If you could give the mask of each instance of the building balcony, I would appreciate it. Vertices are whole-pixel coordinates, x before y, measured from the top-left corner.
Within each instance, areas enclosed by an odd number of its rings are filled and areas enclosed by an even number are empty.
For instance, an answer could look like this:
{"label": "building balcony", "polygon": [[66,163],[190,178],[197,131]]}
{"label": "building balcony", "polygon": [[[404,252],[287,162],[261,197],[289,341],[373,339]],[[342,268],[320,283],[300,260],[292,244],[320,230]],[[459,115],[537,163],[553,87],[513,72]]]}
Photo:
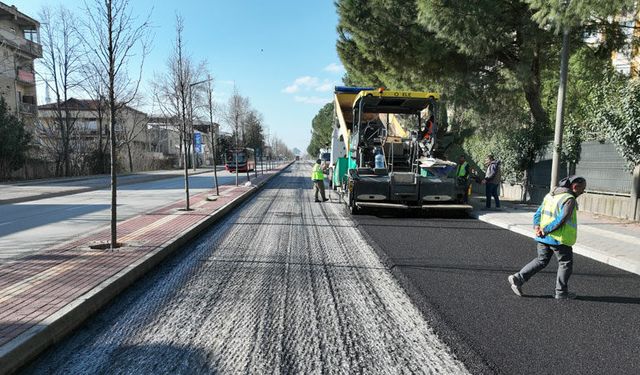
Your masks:
{"label": "building balcony", "polygon": [[30,115],[36,116],[37,114],[37,109],[38,109],[36,104],[27,103],[23,102],[19,102],[19,107],[20,113]]}
{"label": "building balcony", "polygon": [[0,27],[0,41],[3,41],[9,45],[18,49],[19,50],[35,59],[36,58],[42,58],[42,46],[27,39],[4,27]]}
{"label": "building balcony", "polygon": [[21,83],[30,85],[34,85],[36,84],[34,72],[18,69],[16,79]]}

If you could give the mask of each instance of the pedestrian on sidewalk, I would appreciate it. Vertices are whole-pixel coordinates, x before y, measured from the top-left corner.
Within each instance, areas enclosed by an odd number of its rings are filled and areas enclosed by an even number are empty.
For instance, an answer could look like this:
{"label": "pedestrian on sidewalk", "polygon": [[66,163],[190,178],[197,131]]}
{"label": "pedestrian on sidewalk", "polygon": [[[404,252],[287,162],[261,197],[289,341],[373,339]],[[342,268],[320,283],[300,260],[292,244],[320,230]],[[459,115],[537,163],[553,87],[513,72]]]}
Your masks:
{"label": "pedestrian on sidewalk", "polygon": [[[315,202],[319,202],[323,202],[328,200],[325,195],[324,176],[324,170],[322,166],[322,160],[318,158],[312,169],[312,173],[311,178],[313,182],[314,186],[315,198]],[[317,197],[319,192],[322,198],[322,201]]]}
{"label": "pedestrian on sidewalk", "polygon": [[491,208],[491,197],[495,198],[495,204],[496,208],[500,208],[499,191],[499,185],[501,181],[501,172],[500,161],[495,159],[493,155],[489,153],[485,160],[485,164],[487,165],[487,169],[484,178],[481,183],[486,184],[485,188],[486,198],[486,208],[489,209]]}
{"label": "pedestrian on sidewalk", "polygon": [[573,254],[572,247],[575,243],[577,238],[577,206],[576,198],[583,193],[586,187],[586,181],[583,177],[575,176],[570,176],[560,181],[558,187],[545,196],[543,203],[538,207],[533,220],[537,246],[537,257],[527,264],[518,272],[508,277],[508,281],[514,293],[522,297],[522,285],[538,272],[547,266],[554,253],[558,261],[558,269],[556,278],[555,299],[573,299],[576,295],[568,292],[568,283],[573,267]]}

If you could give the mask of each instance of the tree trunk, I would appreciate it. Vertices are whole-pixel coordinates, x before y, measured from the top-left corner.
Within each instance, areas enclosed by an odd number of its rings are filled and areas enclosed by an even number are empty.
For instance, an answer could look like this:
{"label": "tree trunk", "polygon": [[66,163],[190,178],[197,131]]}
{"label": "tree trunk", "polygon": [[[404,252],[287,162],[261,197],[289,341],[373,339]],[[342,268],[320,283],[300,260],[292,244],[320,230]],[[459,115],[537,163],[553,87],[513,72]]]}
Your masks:
{"label": "tree trunk", "polygon": [[132,156],[131,147],[129,143],[127,143],[127,149],[129,161],[129,164],[130,172],[134,172],[133,162],[132,160]]}
{"label": "tree trunk", "polygon": [[116,57],[115,54],[113,37],[114,29],[113,24],[114,22],[112,10],[113,4],[108,0],[105,4],[107,8],[108,36],[109,72],[109,99],[110,121],[110,139],[111,151],[110,160],[111,182],[111,218],[110,245],[111,251],[118,247],[117,242],[117,193],[116,148],[116,109],[115,86],[115,61]]}

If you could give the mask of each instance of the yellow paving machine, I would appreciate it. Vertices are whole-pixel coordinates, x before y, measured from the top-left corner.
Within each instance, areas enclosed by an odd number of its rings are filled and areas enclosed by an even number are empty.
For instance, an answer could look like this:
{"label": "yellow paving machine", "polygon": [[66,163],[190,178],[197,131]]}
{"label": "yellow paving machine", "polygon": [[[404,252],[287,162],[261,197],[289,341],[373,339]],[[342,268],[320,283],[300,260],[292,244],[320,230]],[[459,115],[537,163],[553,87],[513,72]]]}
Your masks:
{"label": "yellow paving machine", "polygon": [[351,213],[355,214],[366,208],[397,209],[440,209],[469,211],[471,206],[463,203],[466,186],[455,177],[456,163],[435,157],[437,145],[437,107],[440,95],[433,92],[400,91],[357,87],[335,87],[335,116],[329,177],[331,186],[341,193]]}

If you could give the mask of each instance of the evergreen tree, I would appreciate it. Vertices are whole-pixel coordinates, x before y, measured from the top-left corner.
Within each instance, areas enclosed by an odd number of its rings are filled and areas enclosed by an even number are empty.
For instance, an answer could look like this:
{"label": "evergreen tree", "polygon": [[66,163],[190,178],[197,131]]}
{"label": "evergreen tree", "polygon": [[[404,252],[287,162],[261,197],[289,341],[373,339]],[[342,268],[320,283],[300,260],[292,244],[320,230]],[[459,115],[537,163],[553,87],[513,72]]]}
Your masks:
{"label": "evergreen tree", "polygon": [[0,143],[0,179],[6,179],[10,176],[11,172],[16,170],[22,167],[26,161],[27,149],[30,139],[30,134],[26,132],[24,123],[11,113],[3,97],[0,97],[0,140],[2,140]]}
{"label": "evergreen tree", "polygon": [[307,149],[307,153],[313,157],[317,156],[321,148],[326,148],[330,146],[333,129],[332,128],[334,116],[334,103],[330,102],[320,109],[312,121],[312,136],[311,141]]}

